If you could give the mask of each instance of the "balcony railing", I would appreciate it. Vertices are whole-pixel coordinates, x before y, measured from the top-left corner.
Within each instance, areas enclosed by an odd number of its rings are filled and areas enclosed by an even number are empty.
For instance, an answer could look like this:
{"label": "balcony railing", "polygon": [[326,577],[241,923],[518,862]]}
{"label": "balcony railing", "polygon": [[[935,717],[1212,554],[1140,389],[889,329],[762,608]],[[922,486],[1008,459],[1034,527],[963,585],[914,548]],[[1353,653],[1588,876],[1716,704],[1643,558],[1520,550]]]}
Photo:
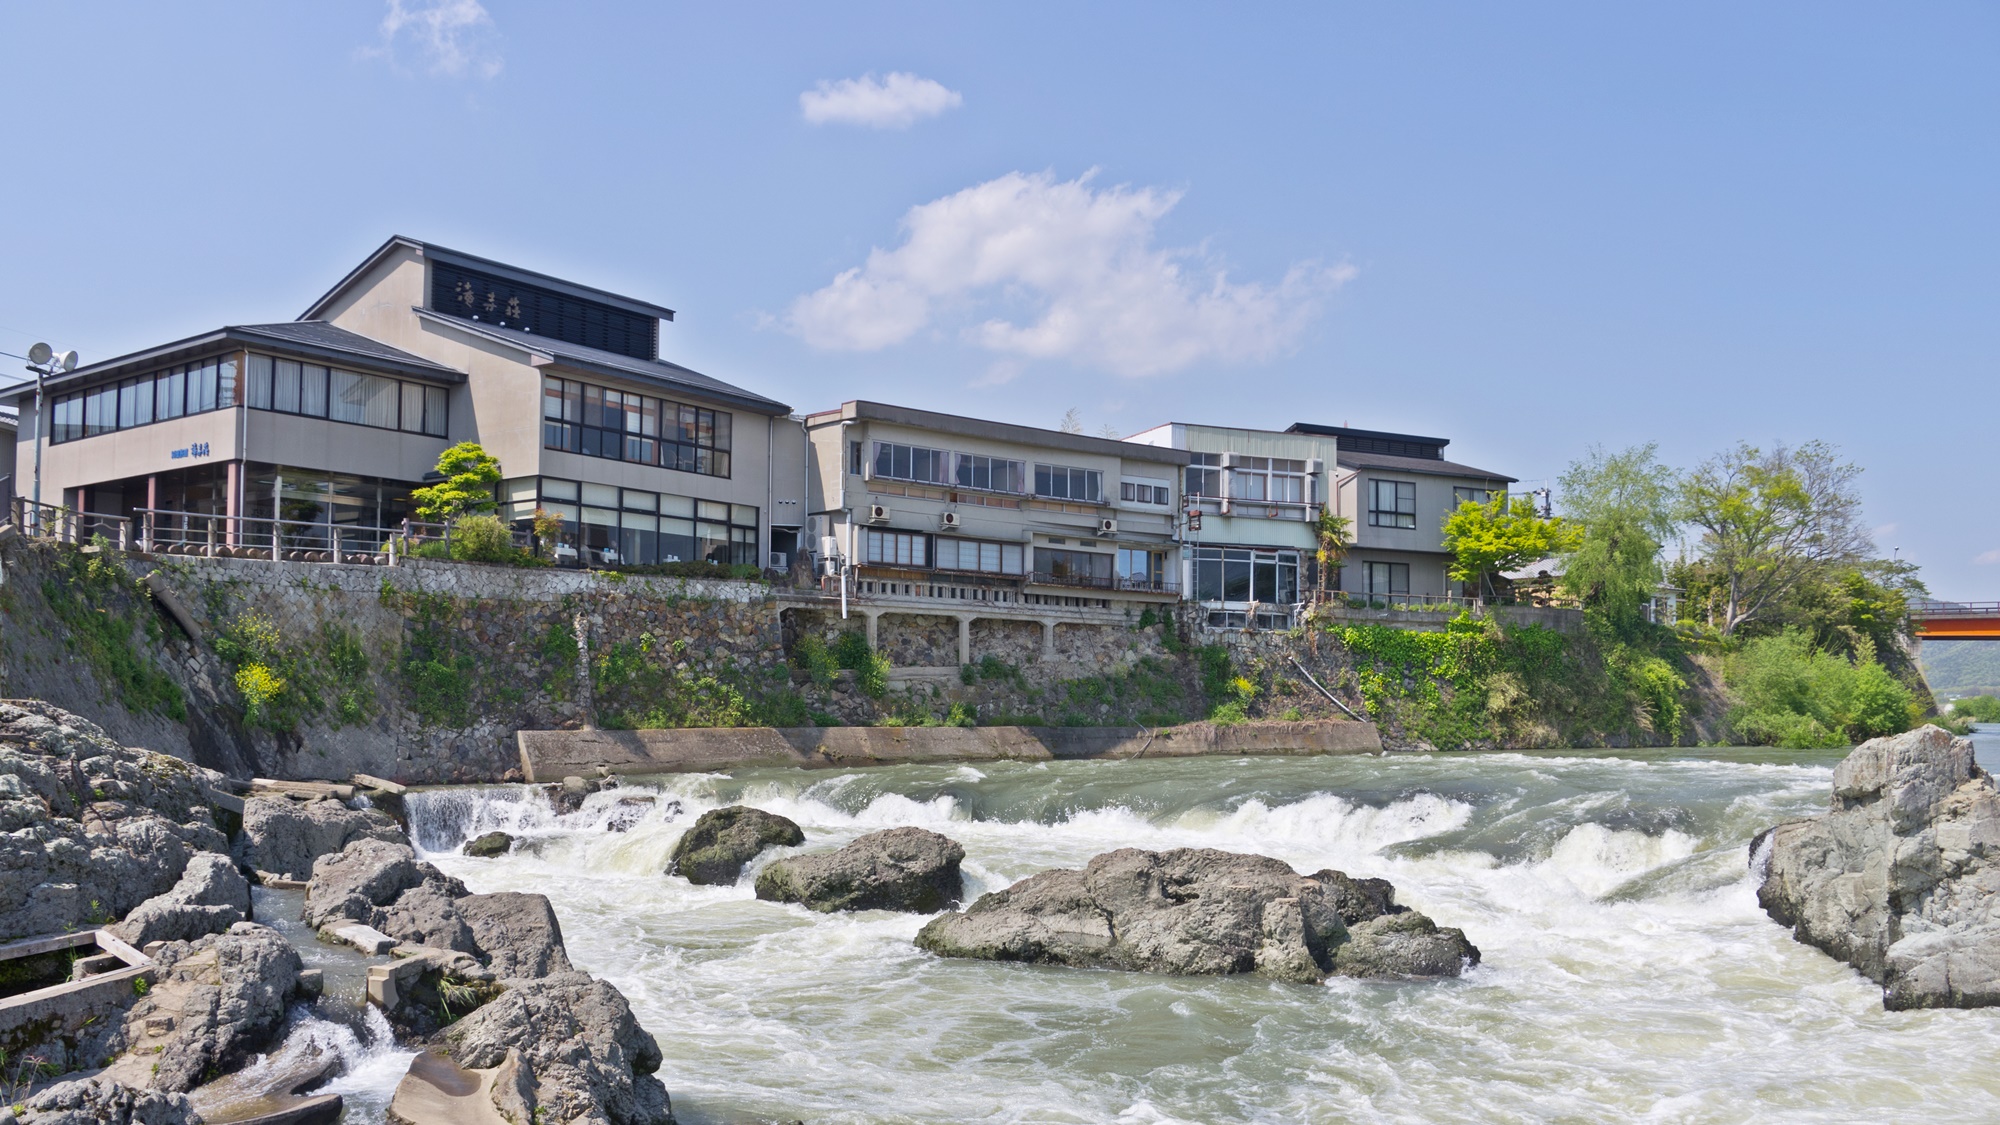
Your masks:
{"label": "balcony railing", "polygon": [[1025,576],[1028,585],[1146,593],[1177,594],[1179,589],[1177,581],[1166,577],[1150,578],[1064,574],[1055,574],[1039,571]]}

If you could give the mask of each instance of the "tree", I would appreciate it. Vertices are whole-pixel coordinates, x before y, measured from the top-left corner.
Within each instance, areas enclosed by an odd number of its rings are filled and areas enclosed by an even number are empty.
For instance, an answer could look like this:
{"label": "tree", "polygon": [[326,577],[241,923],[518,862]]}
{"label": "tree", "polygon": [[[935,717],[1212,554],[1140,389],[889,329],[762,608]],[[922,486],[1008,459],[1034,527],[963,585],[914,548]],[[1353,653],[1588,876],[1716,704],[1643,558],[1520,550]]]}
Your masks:
{"label": "tree", "polygon": [[1083,434],[1083,424],[1080,411],[1073,407],[1066,410],[1059,423],[1058,428],[1059,432],[1070,434]]}
{"label": "tree", "polygon": [[1661,579],[1660,548],[1673,532],[1676,472],[1656,460],[1656,445],[1650,443],[1610,454],[1595,445],[1560,478],[1566,512],[1582,533],[1579,544],[1564,557],[1562,587],[1586,606],[1599,610],[1613,626],[1624,630],[1635,625]]}
{"label": "tree", "polygon": [[1315,529],[1316,533],[1317,589],[1321,599],[1325,595],[1329,575],[1337,570],[1346,556],[1350,546],[1348,535],[1351,522],[1349,518],[1334,514],[1330,508],[1322,508],[1318,515]]}
{"label": "tree", "polygon": [[453,446],[442,453],[436,465],[436,472],[446,478],[437,484],[416,489],[411,494],[419,517],[434,522],[449,522],[463,514],[495,510],[494,488],[501,479],[500,463],[475,442],[464,442]]}
{"label": "tree", "polygon": [[1498,496],[1484,506],[1470,501],[1461,504],[1443,523],[1444,547],[1455,556],[1447,571],[1454,580],[1479,582],[1482,593],[1492,593],[1491,575],[1540,559],[1574,550],[1579,536],[1576,528],[1562,518],[1543,518],[1536,513],[1532,498]]}
{"label": "tree", "polygon": [[1860,468],[1839,460],[1833,446],[1815,440],[1795,449],[1779,446],[1766,453],[1744,442],[1703,464],[1683,481],[1678,516],[1702,531],[1701,553],[1714,576],[1721,602],[1720,632],[1731,636],[1743,625],[1773,611],[1800,582],[1825,567],[1859,560],[1873,545],[1859,524],[1860,500],[1854,484]]}

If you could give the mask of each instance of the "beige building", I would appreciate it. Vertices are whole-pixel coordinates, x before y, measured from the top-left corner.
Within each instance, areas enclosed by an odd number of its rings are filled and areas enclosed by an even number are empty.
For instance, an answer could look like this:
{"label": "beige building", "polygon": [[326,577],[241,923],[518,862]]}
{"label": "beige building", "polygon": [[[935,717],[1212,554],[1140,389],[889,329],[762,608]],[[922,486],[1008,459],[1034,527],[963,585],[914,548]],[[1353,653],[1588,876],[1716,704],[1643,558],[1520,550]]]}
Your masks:
{"label": "beige building", "polygon": [[10,509],[11,498],[15,491],[14,482],[16,437],[18,429],[18,420],[12,413],[0,413],[0,521]]}
{"label": "beige building", "polygon": [[1307,598],[1314,578],[1318,512],[1328,504],[1330,471],[1337,455],[1337,440],[1330,436],[1171,422],[1130,437],[1128,441],[1186,451],[1189,457],[1182,484],[1185,514],[1178,570],[1187,598],[1205,608],[1204,621],[1212,628],[1289,628],[1296,606]]}
{"label": "beige building", "polygon": [[976,615],[1044,619],[1052,646],[1054,622],[1079,617],[1123,619],[1180,597],[1175,529],[1179,479],[1188,457],[1181,451],[864,401],[851,401],[834,410],[807,415],[812,539],[825,586],[869,604],[869,625],[884,606],[921,607],[958,617],[964,629]]}
{"label": "beige building", "polygon": [[262,543],[279,517],[285,538],[309,546],[341,527],[363,538],[411,515],[409,496],[451,443],[476,440],[501,463],[503,514],[523,525],[539,507],[565,520],[563,560],[598,564],[700,560],[763,565],[792,550],[804,507],[803,440],[785,405],[658,358],[661,327],[675,315],[665,307],[398,236],[385,243],[291,323],[226,328],[88,366],[48,381],[48,425],[34,417],[32,393],[9,392],[23,414],[18,466],[27,466],[33,437],[44,435],[43,499],[81,511],[189,523],[161,512],[230,516],[228,533]]}
{"label": "beige building", "polygon": [[1297,422],[1286,433],[1331,438],[1339,445],[1330,496],[1333,513],[1349,518],[1351,547],[1342,569],[1339,588],[1351,595],[1375,597],[1440,598],[1472,594],[1446,574],[1450,556],[1443,546],[1443,520],[1464,501],[1482,503],[1505,494],[1516,478],[1444,459],[1442,451],[1448,439]]}

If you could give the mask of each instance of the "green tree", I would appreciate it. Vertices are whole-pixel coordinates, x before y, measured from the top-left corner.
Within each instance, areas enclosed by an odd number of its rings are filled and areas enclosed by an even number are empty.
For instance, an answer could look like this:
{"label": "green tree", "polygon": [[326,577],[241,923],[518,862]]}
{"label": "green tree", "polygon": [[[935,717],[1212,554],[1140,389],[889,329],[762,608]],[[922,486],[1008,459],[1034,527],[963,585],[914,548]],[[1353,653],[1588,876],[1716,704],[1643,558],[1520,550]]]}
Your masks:
{"label": "green tree", "polygon": [[1316,534],[1317,590],[1321,598],[1325,595],[1330,575],[1336,572],[1346,557],[1350,548],[1349,533],[1351,523],[1350,518],[1334,514],[1330,508],[1322,508],[1318,514],[1315,529]]}
{"label": "green tree", "polygon": [[1443,521],[1444,547],[1455,556],[1447,571],[1453,580],[1478,582],[1483,593],[1492,593],[1491,577],[1501,571],[1517,568],[1533,561],[1574,550],[1580,537],[1577,529],[1563,518],[1544,518],[1536,512],[1532,498],[1500,496],[1483,505],[1469,501],[1463,503]]}
{"label": "green tree", "polygon": [[1640,622],[1643,609],[1662,580],[1660,549],[1673,530],[1676,472],[1656,460],[1656,445],[1650,443],[1610,454],[1595,445],[1560,478],[1565,511],[1582,532],[1578,545],[1564,556],[1562,583],[1566,591],[1602,614],[1613,627],[1624,632]]}
{"label": "green tree", "polygon": [[1839,460],[1834,447],[1815,440],[1795,449],[1779,446],[1767,453],[1744,443],[1709,460],[1683,480],[1677,516],[1701,530],[1701,558],[1714,585],[1714,610],[1719,610],[1717,625],[1725,636],[1734,634],[1747,623],[1774,613],[1801,582],[1829,567],[1860,561],[1872,545],[1860,524],[1860,500],[1855,484],[1860,468]]}
{"label": "green tree", "polygon": [[449,448],[440,455],[435,471],[444,478],[440,483],[416,489],[412,493],[420,518],[436,522],[450,522],[463,514],[492,512],[495,508],[494,489],[501,478],[500,463],[476,442],[463,442]]}
{"label": "green tree", "polygon": [[1750,639],[1724,663],[1725,679],[1733,704],[1728,721],[1738,734],[1752,742],[1797,748],[1834,748],[1910,729],[1920,708],[1912,692],[1872,658],[1852,660],[1814,647],[1809,637],[1799,629]]}

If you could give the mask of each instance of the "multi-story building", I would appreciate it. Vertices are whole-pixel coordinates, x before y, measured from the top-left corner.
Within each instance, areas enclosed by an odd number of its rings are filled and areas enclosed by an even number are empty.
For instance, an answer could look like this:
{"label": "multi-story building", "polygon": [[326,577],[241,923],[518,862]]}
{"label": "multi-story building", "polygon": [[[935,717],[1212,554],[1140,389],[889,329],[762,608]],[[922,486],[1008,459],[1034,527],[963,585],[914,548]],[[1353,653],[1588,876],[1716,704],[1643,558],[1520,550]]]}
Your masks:
{"label": "multi-story building", "polygon": [[0,412],[0,521],[4,521],[14,492],[15,450],[17,442],[18,420],[14,414]]}
{"label": "multi-story building", "polygon": [[1126,440],[1187,451],[1189,459],[1182,481],[1184,522],[1178,571],[1188,599],[1202,605],[1207,625],[1218,628],[1288,628],[1296,605],[1306,599],[1316,571],[1317,513],[1328,504],[1328,472],[1338,454],[1336,438],[1318,435],[1171,422],[1137,434]]}
{"label": "multi-story building", "polygon": [[83,367],[47,380],[47,420],[34,415],[32,389],[8,392],[23,414],[17,473],[23,480],[34,440],[43,442],[43,498],[79,511],[118,516],[164,511],[221,515],[231,541],[268,542],[280,517],[284,543],[311,541],[316,531],[393,527],[410,514],[410,495],[454,442],[477,441],[502,464],[504,514],[524,524],[538,506],[565,519],[563,558],[594,563],[693,560],[763,564],[770,550],[790,551],[803,513],[803,440],[785,405],[659,358],[660,328],[675,315],[662,306],[399,236],[385,243],[292,322],[222,328]]}
{"label": "multi-story building", "polygon": [[1178,599],[1175,524],[1179,478],[1188,456],[1177,450],[863,401],[850,401],[835,409],[805,416],[811,471],[810,504],[819,556],[846,567],[852,593],[879,606],[884,600],[923,603],[968,621],[971,614],[1054,619],[1071,611],[1120,614]]}
{"label": "multi-story building", "polygon": [[1337,473],[1329,490],[1333,512],[1350,520],[1350,549],[1344,563],[1339,587],[1349,593],[1417,598],[1463,596],[1472,593],[1447,575],[1450,554],[1443,548],[1443,520],[1463,502],[1485,503],[1504,494],[1516,478],[1444,459],[1442,452],[1449,439],[1297,422],[1286,433],[1332,438],[1337,444]]}

